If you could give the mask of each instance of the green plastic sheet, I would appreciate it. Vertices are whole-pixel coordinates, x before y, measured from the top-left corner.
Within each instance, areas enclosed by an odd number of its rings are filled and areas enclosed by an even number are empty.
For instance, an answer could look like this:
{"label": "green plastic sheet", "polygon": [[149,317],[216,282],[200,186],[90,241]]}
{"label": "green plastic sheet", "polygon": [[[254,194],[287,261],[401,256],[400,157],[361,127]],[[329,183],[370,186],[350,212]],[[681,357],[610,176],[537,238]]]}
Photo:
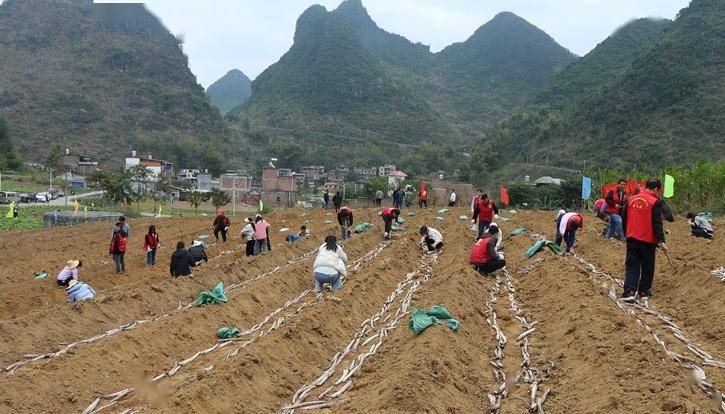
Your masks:
{"label": "green plastic sheet", "polygon": [[391,226],[391,231],[394,232],[402,232],[406,230],[402,227],[394,224],[392,225]]}
{"label": "green plastic sheet", "polygon": [[416,213],[412,211],[411,210],[408,214],[409,217],[413,217],[416,216]]}
{"label": "green plastic sheet", "polygon": [[438,210],[438,213],[442,213],[440,214],[448,212],[448,209],[446,208],[442,208]]}
{"label": "green plastic sheet", "polygon": [[405,220],[404,218],[399,216],[396,220],[398,222],[396,223],[402,224],[406,221]]}
{"label": "green plastic sheet", "polygon": [[367,222],[358,225],[353,229],[354,233],[362,233],[375,226],[372,224]]}
{"label": "green plastic sheet", "polygon": [[217,333],[217,337],[220,339],[228,339],[233,338],[239,335],[239,330],[236,326],[232,326],[230,327],[222,327],[218,329]]}
{"label": "green plastic sheet", "polygon": [[49,275],[47,271],[38,271],[40,272],[35,272],[34,275],[33,274],[35,280],[42,280],[48,277],[48,275]]}
{"label": "green plastic sheet", "polygon": [[432,218],[435,220],[442,221],[446,220],[444,218],[439,216],[436,216]]}
{"label": "green plastic sheet", "polygon": [[530,258],[536,254],[540,250],[545,247],[547,247],[553,252],[557,254],[561,254],[561,248],[557,244],[552,241],[546,240],[539,240],[527,250],[524,254],[527,258]]}
{"label": "green plastic sheet", "polygon": [[415,307],[412,312],[411,319],[409,323],[409,329],[416,335],[418,335],[430,326],[434,324],[442,324],[444,321],[453,331],[457,331],[460,326],[460,322],[452,317],[452,316],[445,307],[439,305],[435,305],[427,310]]}
{"label": "green plastic sheet", "polygon": [[194,305],[197,307],[199,307],[211,304],[225,303],[227,302],[227,298],[224,292],[223,282],[219,282],[210,292],[201,292],[198,297]]}
{"label": "green plastic sheet", "polygon": [[326,220],[322,223],[325,224],[332,224],[332,221],[330,220]]}
{"label": "green plastic sheet", "polygon": [[519,227],[512,230],[511,233],[512,236],[522,234],[528,231],[528,229],[524,227]]}
{"label": "green plastic sheet", "polygon": [[460,214],[459,219],[463,221],[467,221],[468,220],[468,216],[466,215],[461,215]]}

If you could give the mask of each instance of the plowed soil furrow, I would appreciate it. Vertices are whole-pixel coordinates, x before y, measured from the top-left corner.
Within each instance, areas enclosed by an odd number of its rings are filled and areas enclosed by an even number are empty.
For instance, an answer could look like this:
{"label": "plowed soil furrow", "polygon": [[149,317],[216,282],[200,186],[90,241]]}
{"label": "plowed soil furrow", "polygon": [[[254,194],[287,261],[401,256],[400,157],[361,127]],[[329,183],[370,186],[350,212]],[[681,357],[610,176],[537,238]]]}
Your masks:
{"label": "plowed soil furrow", "polygon": [[[555,391],[547,401],[547,411],[556,412],[623,412],[644,413],[695,410],[705,410],[712,405],[691,383],[688,373],[664,356],[653,339],[626,314],[620,311],[601,288],[601,283],[591,280],[587,272],[579,266],[565,259],[541,251],[535,258],[544,258],[544,263],[527,275],[518,277],[522,284],[518,290],[533,313],[542,323],[537,333],[542,336],[542,354],[556,363],[550,383]],[[531,238],[524,235],[511,238],[511,246],[522,252],[532,244]],[[518,255],[507,256],[511,269],[521,267],[531,262]],[[526,223],[531,228],[535,228],[536,222],[516,217],[514,223]]]}
{"label": "plowed soil furrow", "polygon": [[[94,393],[107,392],[116,388],[122,389],[140,379],[163,370],[175,361],[186,358],[188,354],[207,345],[211,339],[215,341],[216,328],[240,319],[246,323],[254,323],[258,309],[263,311],[273,307],[281,295],[293,295],[307,285],[298,277],[283,277],[287,275],[308,274],[310,263],[304,261],[291,266],[281,277],[261,280],[250,291],[229,292],[229,304],[190,309],[186,312],[175,314],[165,319],[143,325],[137,329],[123,334],[111,340],[81,348],[66,357],[42,363],[17,372],[11,377],[0,379],[8,383],[6,388],[21,393],[25,388],[48,393],[59,383],[75,384],[86,383],[94,384],[94,387],[109,386],[108,391],[98,388],[81,390],[77,395],[89,398]],[[75,367],[73,373],[68,373],[69,367]],[[367,240],[360,238],[358,244],[362,244]],[[272,259],[275,253],[263,257]],[[37,372],[42,372],[44,376],[38,377]],[[357,249],[351,248],[354,255]],[[114,355],[106,359],[105,355]]]}
{"label": "plowed soil furrow", "polygon": [[[337,348],[349,339],[350,334],[398,282],[402,275],[392,276],[411,268],[419,259],[418,237],[412,233],[418,218],[412,218],[406,223],[409,233],[396,240],[375,259],[361,266],[359,270],[350,274],[339,295],[343,302],[313,300],[308,307],[274,331],[256,340],[253,346],[240,350],[239,354],[220,363],[215,359],[215,368],[207,373],[199,373],[209,364],[207,360],[196,362],[179,374],[159,384],[157,389],[142,397],[135,395],[121,405],[125,408],[149,405],[167,412],[196,411],[274,412],[278,410],[294,392],[303,379],[319,372],[327,364],[330,351]],[[312,283],[308,268],[303,274],[294,276],[309,287]],[[377,227],[364,235],[380,242],[380,234]],[[219,398],[211,398],[207,391],[211,387]],[[351,261],[357,256],[348,252]]]}
{"label": "plowed soil furrow", "polygon": [[353,386],[344,395],[350,401],[333,409],[333,412],[353,412],[357,413],[378,412],[422,412],[479,413],[488,412],[489,403],[487,393],[498,386],[491,374],[489,362],[494,348],[492,336],[487,324],[484,304],[488,295],[489,282],[467,265],[467,255],[461,254],[476,236],[455,219],[460,212],[449,212],[444,223],[426,222],[443,232],[446,244],[428,282],[422,285],[413,298],[412,305],[423,308],[438,304],[446,307],[462,325],[457,333],[444,326],[432,326],[418,336],[401,326],[391,332],[376,356],[370,359],[358,374]]}

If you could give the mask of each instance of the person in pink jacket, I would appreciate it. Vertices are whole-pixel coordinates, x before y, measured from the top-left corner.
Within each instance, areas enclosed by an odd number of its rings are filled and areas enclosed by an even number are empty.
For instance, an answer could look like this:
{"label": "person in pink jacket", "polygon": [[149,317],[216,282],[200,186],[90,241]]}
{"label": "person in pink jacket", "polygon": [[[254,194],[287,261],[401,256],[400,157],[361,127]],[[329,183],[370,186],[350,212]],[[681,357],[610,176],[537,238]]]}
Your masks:
{"label": "person in pink jacket", "polygon": [[270,224],[258,213],[255,218],[255,247],[254,254],[257,255],[261,253],[264,254],[268,253],[271,249],[270,250],[269,235],[269,230]]}

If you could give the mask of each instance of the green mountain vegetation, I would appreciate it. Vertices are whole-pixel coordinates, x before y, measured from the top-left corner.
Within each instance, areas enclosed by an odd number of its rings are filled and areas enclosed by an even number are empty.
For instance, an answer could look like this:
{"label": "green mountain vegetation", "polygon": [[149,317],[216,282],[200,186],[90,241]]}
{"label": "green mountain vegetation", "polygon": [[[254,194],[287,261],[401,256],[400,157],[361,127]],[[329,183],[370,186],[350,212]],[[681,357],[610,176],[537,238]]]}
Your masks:
{"label": "green mountain vegetation", "polygon": [[244,103],[248,100],[251,95],[251,81],[244,73],[237,69],[233,69],[226,74],[207,88],[206,93],[210,99],[212,104],[218,108],[223,116],[227,114],[231,109]]}
{"label": "green mountain vegetation", "polygon": [[339,147],[359,163],[373,162],[380,155],[388,159],[406,153],[412,165],[422,170],[448,167],[433,164],[434,159],[411,147],[427,142],[434,146],[449,144],[459,148],[451,164],[461,164],[461,146],[473,143],[487,126],[491,126],[529,98],[559,70],[576,58],[537,27],[510,13],[501,13],[484,25],[467,41],[453,45],[438,53],[431,53],[428,46],[413,43],[401,36],[387,32],[376,25],[359,0],[347,0],[331,12],[320,6],[311,6],[298,19],[293,46],[281,59],[258,76],[252,84],[252,96],[247,103],[231,111],[226,117],[236,128],[254,136],[257,130],[263,129],[281,153],[292,152],[291,145],[303,143],[300,162],[313,161],[322,148]]}
{"label": "green mountain vegetation", "polygon": [[9,136],[7,124],[4,119],[0,118],[0,172],[7,169],[16,169],[22,164],[14,152],[12,143]]}
{"label": "green mountain vegetation", "polygon": [[196,156],[204,149],[221,154],[232,148],[224,137],[224,125],[218,112],[211,106],[190,70],[180,42],[142,4],[94,4],[86,0],[5,0],[0,8],[0,115],[8,120],[13,145],[20,154],[30,160],[42,160],[51,150],[51,143],[109,160],[118,160],[132,149],[171,159],[185,165],[199,165]]}
{"label": "green mountain vegetation", "polygon": [[513,163],[544,164],[581,169],[585,161],[591,166],[606,166],[625,170],[645,166],[658,167],[690,164],[701,157],[722,160],[725,156],[725,45],[725,4],[722,0],[693,0],[689,7],[681,10],[675,21],[640,19],[625,25],[588,54],[562,71],[524,107],[489,131],[480,143],[481,151],[473,157],[473,168],[513,170]]}

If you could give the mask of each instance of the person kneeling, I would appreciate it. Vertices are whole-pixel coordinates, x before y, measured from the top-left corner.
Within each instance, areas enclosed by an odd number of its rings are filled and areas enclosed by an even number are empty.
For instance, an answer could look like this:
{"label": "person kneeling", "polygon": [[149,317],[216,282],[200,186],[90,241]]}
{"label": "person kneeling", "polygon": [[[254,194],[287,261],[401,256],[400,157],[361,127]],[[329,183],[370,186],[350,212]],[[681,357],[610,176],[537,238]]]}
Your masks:
{"label": "person kneeling", "polygon": [[499,232],[498,226],[490,225],[488,229],[488,234],[484,234],[482,238],[477,241],[472,250],[469,259],[470,264],[483,275],[487,275],[505,266],[506,262],[501,254],[496,251],[496,238]]}
{"label": "person kneeling", "polygon": [[68,300],[70,304],[73,304],[82,301],[91,299],[95,297],[96,293],[88,284],[79,281],[75,279],[71,279],[68,284],[68,288],[66,289],[68,296]]}
{"label": "person kneeling", "polygon": [[318,250],[318,254],[313,266],[313,272],[315,280],[315,287],[314,292],[321,293],[324,285],[329,283],[333,294],[330,299],[337,301],[340,300],[333,295],[340,289],[342,282],[342,277],[346,275],[346,263],[348,259],[341,246],[337,245],[335,236],[330,235],[325,238],[325,244],[321,245]]}
{"label": "person kneeling", "polygon": [[425,252],[432,252],[441,249],[443,245],[443,236],[438,230],[424,226],[420,227],[420,234],[422,237],[420,244],[424,251]]}
{"label": "person kneeling", "polygon": [[170,274],[172,278],[177,278],[183,276],[187,276],[191,275],[191,269],[195,264],[190,252],[185,249],[185,243],[182,241],[177,241],[177,250],[172,255],[170,261]]}
{"label": "person kneeling", "polygon": [[692,212],[688,212],[687,215],[693,236],[706,238],[711,240],[714,234],[713,227],[704,215],[697,215]]}

